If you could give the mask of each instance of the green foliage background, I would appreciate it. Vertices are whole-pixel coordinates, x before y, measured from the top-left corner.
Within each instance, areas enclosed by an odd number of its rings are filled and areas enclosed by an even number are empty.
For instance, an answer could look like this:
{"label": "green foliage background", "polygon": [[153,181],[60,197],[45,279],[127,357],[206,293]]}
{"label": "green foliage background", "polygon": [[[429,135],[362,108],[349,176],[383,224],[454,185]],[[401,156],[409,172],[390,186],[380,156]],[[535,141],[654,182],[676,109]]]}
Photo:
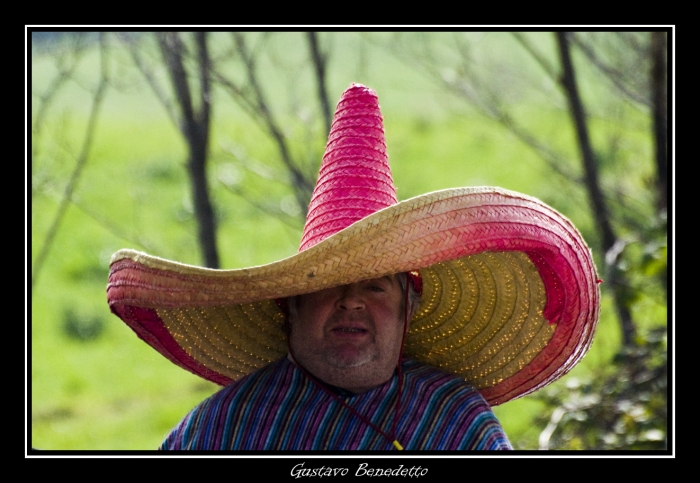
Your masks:
{"label": "green foliage background", "polygon": [[[32,293],[29,326],[29,382],[30,430],[28,446],[46,450],[146,450],[156,448],[167,433],[193,406],[218,388],[172,365],[135,336],[106,306],[105,291],[110,255],[121,248],[136,248],[164,258],[201,266],[186,169],[186,148],[179,133],[119,43],[113,37],[110,49],[111,84],[101,110],[88,160]],[[389,156],[400,199],[450,187],[486,185],[499,186],[536,196],[571,218],[593,248],[598,267],[605,266],[583,188],[556,175],[539,156],[500,125],[476,112],[466,100],[453,95],[433,79],[389,50],[396,38],[389,33],[347,33],[323,34],[331,55],[328,76],[329,95],[333,104],[353,81],[377,90],[382,108]],[[297,249],[303,223],[287,224],[262,212],[233,192],[240,186],[290,211],[291,190],[283,183],[269,179],[281,167],[274,147],[258,126],[222,92],[215,91],[208,174],[219,226],[218,241],[222,268],[239,268],[267,263],[294,254]],[[100,62],[98,48],[88,48],[71,81],[62,86],[39,131],[32,132],[31,248],[33,261],[45,241],[81,147]],[[501,87],[514,116],[525,121],[528,128],[565,155],[569,167],[580,174],[580,164],[572,127],[561,96],[506,32],[473,33],[474,56],[483,59],[481,65]],[[616,163],[600,164],[609,188],[623,183],[634,200],[652,214],[649,181],[654,177],[649,115],[620,103],[611,108],[614,96],[578,58],[594,145],[609,147],[613,138]],[[301,33],[291,32],[271,35],[260,64],[265,90],[286,127],[296,153],[317,169],[326,141],[319,115],[306,44]],[[620,340],[616,317],[604,285],[599,330],[590,353],[576,369],[552,386],[552,390],[569,392],[612,367]],[[550,420],[552,400],[534,395],[494,408],[517,449],[537,449],[539,436]],[[50,46],[31,45],[31,102],[33,117],[59,66],[61,43]],[[631,307],[643,330],[667,325],[665,298],[639,295]],[[638,254],[648,262],[631,267],[636,276],[651,282],[665,266],[665,233],[662,229],[660,248]],[[539,33],[531,36],[546,51],[553,52],[553,34]],[[241,167],[242,158],[258,163],[258,175]],[[511,80],[519,77],[537,79],[536,89]],[[401,37],[400,42],[426,42],[425,36]],[[159,79],[167,86],[164,70],[156,69]],[[261,34],[250,33],[251,40],[260,40]]]}

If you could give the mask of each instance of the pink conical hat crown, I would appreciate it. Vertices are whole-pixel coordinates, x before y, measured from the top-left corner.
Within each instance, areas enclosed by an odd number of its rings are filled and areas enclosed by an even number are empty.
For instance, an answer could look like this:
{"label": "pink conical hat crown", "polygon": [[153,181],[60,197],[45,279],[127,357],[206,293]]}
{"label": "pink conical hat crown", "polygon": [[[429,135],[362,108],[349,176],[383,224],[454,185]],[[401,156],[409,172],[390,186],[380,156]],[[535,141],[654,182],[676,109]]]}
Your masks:
{"label": "pink conical hat crown", "polygon": [[342,95],[337,105],[316,186],[311,199],[299,251],[306,250],[355,222],[397,202],[396,191],[389,166],[382,119],[376,92],[362,85],[352,84]]}

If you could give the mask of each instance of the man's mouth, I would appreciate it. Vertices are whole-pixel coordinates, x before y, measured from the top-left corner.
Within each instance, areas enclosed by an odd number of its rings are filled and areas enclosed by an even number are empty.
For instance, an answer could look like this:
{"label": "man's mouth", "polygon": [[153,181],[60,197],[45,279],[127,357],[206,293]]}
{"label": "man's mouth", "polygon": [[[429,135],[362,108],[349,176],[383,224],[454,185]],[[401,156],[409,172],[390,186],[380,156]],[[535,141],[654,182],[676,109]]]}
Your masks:
{"label": "man's mouth", "polygon": [[371,322],[364,317],[344,315],[342,317],[338,316],[335,320],[331,320],[331,332],[332,332],[340,336],[357,337],[370,333]]}
{"label": "man's mouth", "polygon": [[369,332],[368,328],[361,326],[357,326],[353,324],[346,325],[341,325],[334,328],[330,331],[340,337],[359,337],[367,335]]}

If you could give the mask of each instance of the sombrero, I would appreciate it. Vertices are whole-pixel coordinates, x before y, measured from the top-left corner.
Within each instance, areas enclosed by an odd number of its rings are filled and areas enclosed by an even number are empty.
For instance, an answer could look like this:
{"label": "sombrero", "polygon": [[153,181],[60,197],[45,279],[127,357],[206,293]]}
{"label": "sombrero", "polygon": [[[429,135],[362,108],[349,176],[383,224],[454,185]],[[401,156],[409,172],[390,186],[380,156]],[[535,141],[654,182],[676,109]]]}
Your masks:
{"label": "sombrero", "polygon": [[216,270],[178,263],[132,250],[120,250],[112,256],[107,292],[108,306],[146,342],[172,362],[208,380],[225,386],[287,354],[284,315],[274,300],[401,272],[418,272],[422,280],[422,301],[411,321],[403,354],[462,377],[479,389],[490,404],[495,405],[530,393],[561,377],[581,359],[591,345],[599,314],[599,282],[590,250],[573,224],[554,209],[530,196],[495,187],[449,188],[398,202],[386,154],[383,125],[376,92],[355,83],[343,93],[337,108],[297,254],[270,264],[234,270]]}

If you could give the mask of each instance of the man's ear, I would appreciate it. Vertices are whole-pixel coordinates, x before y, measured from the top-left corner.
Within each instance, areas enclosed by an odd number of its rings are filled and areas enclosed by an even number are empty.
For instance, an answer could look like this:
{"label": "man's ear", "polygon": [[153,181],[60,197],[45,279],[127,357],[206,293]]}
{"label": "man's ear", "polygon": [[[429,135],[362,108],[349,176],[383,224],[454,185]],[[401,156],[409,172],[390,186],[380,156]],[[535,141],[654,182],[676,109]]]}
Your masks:
{"label": "man's ear", "polygon": [[290,322],[291,317],[288,298],[279,298],[274,301],[284,315],[283,328],[286,336],[289,337],[291,330],[291,320]]}
{"label": "man's ear", "polygon": [[409,328],[411,323],[411,322],[414,315],[418,307],[418,304],[415,300],[412,304],[409,300],[409,310],[407,324]]}
{"label": "man's ear", "polygon": [[414,301],[411,304],[409,316],[409,323],[410,323],[418,308],[419,303],[418,301]]}

